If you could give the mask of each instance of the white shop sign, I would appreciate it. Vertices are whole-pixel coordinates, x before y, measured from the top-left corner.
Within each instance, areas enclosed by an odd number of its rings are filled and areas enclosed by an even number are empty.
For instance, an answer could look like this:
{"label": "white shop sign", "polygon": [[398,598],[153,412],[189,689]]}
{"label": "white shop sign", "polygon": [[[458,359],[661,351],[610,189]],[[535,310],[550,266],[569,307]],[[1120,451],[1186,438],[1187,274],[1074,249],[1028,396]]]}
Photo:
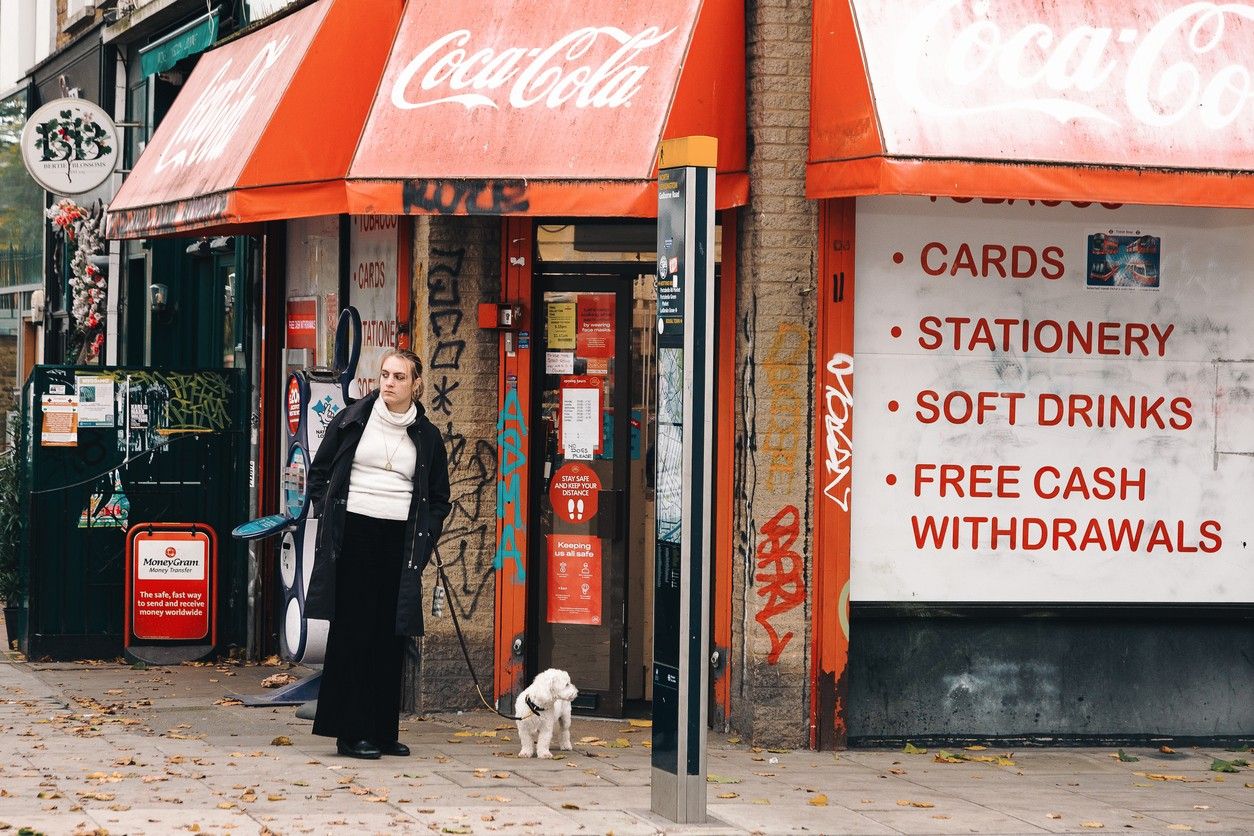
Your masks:
{"label": "white shop sign", "polygon": [[1254,602],[1254,516],[1249,509],[1254,470],[1254,212],[1230,210],[1059,205],[894,197],[858,199],[857,222],[851,599],[857,601],[1018,602]]}
{"label": "white shop sign", "polygon": [[351,269],[349,281],[349,304],[357,307],[362,323],[362,339],[357,378],[350,384],[350,395],[356,399],[377,388],[377,378],[383,353],[397,345],[399,324],[397,316],[398,246],[398,218],[393,216],[353,216],[351,220]]}

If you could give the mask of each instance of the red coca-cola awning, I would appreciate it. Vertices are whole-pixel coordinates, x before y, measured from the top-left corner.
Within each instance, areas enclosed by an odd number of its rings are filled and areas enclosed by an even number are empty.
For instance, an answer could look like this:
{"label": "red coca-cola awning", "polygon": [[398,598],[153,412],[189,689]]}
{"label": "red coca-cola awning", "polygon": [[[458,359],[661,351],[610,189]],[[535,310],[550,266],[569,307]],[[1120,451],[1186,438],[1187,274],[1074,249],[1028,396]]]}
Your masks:
{"label": "red coca-cola awning", "polygon": [[355,0],[322,0],[204,55],[109,208],[109,237],[130,238],[225,227],[282,218],[346,212],[344,179],[403,8],[403,0],[371,0],[367,14]]}
{"label": "red coca-cola awning", "polygon": [[351,210],[355,213],[412,213],[655,216],[656,151],[662,138],[707,134],[720,139],[716,201],[721,208],[748,202],[744,107],[744,17],[742,5],[732,0],[620,0],[610,3],[569,0],[502,3],[497,0],[419,0],[407,8],[349,173]]}
{"label": "red coca-cola awning", "polygon": [[814,198],[875,194],[908,194],[1241,207],[1254,207],[1254,5],[1134,0],[1119,6],[1093,0],[924,0],[840,0],[814,5],[812,111],[807,195]]}
{"label": "red coca-cola awning", "polygon": [[110,208],[110,236],[132,237],[234,227],[262,221],[318,215],[431,213],[516,215],[651,216],[656,213],[655,158],[661,139],[700,134],[719,137],[718,207],[743,205],[748,195],[744,108],[744,9],[733,0],[680,0],[666,5],[637,0],[603,4],[580,0],[552,0],[543,4],[481,0],[381,0],[366,5],[350,0],[323,0],[205,55]]}

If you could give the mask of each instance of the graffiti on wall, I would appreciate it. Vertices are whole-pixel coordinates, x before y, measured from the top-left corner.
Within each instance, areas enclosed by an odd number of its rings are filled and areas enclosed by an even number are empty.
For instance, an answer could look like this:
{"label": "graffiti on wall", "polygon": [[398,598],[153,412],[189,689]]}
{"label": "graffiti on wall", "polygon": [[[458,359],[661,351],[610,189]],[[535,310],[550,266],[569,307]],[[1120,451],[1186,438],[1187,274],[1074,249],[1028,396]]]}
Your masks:
{"label": "graffiti on wall", "polygon": [[852,417],[852,390],[853,358],[847,354],[836,352],[826,366],[827,379],[824,385],[824,411],[823,416],[824,436],[822,484],[824,496],[839,506],[842,511],[849,511],[850,481],[853,454],[851,434],[847,428]]}
{"label": "graffiti on wall", "polygon": [[484,500],[496,479],[497,452],[489,440],[479,439],[471,443],[457,427],[456,395],[461,383],[459,377],[467,344],[461,328],[465,320],[460,285],[466,252],[464,248],[446,250],[433,247],[427,277],[427,310],[429,330],[433,341],[425,375],[431,420],[441,427],[449,464],[451,509],[438,548],[441,561],[457,589],[457,600],[466,616],[473,616],[479,606],[491,575],[491,563],[488,559],[495,526],[482,515]]}
{"label": "graffiti on wall", "polygon": [[525,580],[524,558],[518,544],[523,539],[525,527],[520,492],[520,471],[527,462],[524,439],[528,432],[516,389],[512,388],[507,391],[505,403],[497,423],[498,443],[501,452],[500,473],[497,485],[496,516],[501,522],[500,541],[492,564],[499,572],[511,559],[515,566],[514,580],[521,585]]}
{"label": "graffiti on wall", "polygon": [[800,516],[797,507],[790,505],[784,507],[761,527],[762,539],[757,545],[755,581],[759,584],[756,595],[766,600],[754,617],[770,638],[771,648],[766,661],[771,665],[777,664],[782,653],[794,636],[791,630],[781,634],[774,620],[790,612],[805,601],[806,593],[803,558],[793,548],[799,534]]}
{"label": "graffiti on wall", "polygon": [[760,448],[765,460],[765,487],[767,491],[788,488],[798,471],[797,465],[802,458],[797,451],[806,449],[805,438],[797,435],[805,432],[807,427],[805,393],[800,384],[809,360],[810,333],[800,322],[784,321],[775,332],[760,367],[765,383],[765,404],[769,406],[759,414],[763,419]]}

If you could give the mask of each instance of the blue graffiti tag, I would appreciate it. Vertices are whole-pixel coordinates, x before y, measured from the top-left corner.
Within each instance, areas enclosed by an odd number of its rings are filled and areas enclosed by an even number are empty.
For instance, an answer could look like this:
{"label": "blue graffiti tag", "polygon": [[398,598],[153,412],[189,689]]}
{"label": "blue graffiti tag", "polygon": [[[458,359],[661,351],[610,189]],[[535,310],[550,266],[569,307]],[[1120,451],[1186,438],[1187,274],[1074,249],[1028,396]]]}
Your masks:
{"label": "blue graffiti tag", "polygon": [[494,560],[494,568],[501,571],[507,559],[512,559],[516,566],[515,583],[523,583],[525,579],[523,556],[517,544],[525,528],[520,500],[520,478],[518,472],[526,463],[527,459],[523,439],[528,433],[516,389],[508,389],[505,404],[497,423],[499,454],[499,476],[497,488],[496,517],[503,521],[500,538]]}

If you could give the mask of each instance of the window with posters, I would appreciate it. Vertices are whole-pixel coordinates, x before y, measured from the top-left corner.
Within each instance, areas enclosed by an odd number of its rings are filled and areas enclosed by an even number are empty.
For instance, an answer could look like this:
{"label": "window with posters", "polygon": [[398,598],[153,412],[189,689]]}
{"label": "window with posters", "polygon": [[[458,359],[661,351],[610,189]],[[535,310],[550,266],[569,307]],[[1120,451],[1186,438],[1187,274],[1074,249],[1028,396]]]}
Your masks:
{"label": "window with posters", "polygon": [[287,223],[287,276],[288,322],[286,352],[287,372],[328,363],[332,360],[335,326],[339,313],[339,280],[340,218],[328,216],[294,220]]}
{"label": "window with posters", "polygon": [[[1254,394],[1248,386],[1254,349],[1254,289],[1246,278],[1254,241],[1232,232],[1249,224],[1248,214],[1233,210],[1023,201],[977,201],[895,197],[858,199],[853,403],[860,405],[853,439],[852,601],[1239,603],[1254,602],[1254,560],[1246,546],[1254,537],[1246,500],[1254,480]],[[838,395],[849,367],[832,359],[821,384]]]}

